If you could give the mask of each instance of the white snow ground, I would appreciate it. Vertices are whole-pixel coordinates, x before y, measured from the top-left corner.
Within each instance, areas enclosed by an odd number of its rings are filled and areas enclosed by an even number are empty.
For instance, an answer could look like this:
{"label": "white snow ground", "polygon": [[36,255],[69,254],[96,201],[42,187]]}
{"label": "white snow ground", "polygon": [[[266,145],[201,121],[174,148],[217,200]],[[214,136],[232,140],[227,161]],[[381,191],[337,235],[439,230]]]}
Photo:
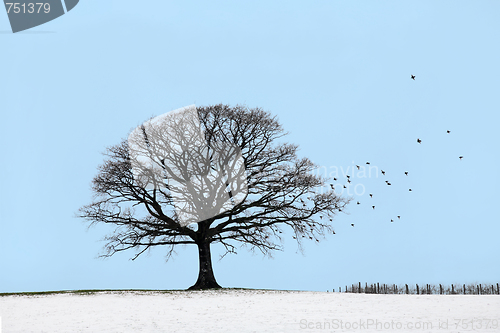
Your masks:
{"label": "white snow ground", "polygon": [[500,296],[496,295],[379,295],[291,291],[235,290],[213,291],[128,292],[102,292],[91,294],[60,294],[29,296],[0,296],[1,333],[26,332],[170,332],[274,332],[472,332],[500,332]]}

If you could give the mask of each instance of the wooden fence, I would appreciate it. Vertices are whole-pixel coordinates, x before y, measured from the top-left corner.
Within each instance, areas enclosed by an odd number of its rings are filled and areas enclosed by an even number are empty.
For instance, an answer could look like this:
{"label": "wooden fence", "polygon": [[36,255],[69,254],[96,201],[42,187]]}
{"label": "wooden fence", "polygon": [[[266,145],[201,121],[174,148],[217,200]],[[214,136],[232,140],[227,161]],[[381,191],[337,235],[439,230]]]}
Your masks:
{"label": "wooden fence", "polygon": [[[390,284],[379,284],[381,283],[371,284],[365,283],[363,287],[360,281],[356,284],[352,284],[351,286],[345,286],[342,291],[342,287],[338,287],[338,292],[356,293],[375,294],[407,294],[430,295],[434,294],[447,295],[461,294],[464,295],[484,295],[493,294],[500,295],[500,290],[499,283],[493,284],[469,284],[445,286],[441,284],[437,285],[425,284],[417,284],[409,286],[408,284],[402,285]],[[337,290],[333,289],[333,293]]]}

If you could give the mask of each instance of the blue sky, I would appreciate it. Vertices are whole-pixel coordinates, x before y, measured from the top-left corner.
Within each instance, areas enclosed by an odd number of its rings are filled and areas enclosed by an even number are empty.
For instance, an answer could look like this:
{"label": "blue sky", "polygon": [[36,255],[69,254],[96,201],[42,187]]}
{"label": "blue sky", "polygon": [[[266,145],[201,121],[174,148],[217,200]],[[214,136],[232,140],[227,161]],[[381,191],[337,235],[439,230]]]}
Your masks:
{"label": "blue sky", "polygon": [[[300,145],[300,155],[308,157],[330,173],[367,162],[388,174],[362,177],[351,172],[353,184],[364,190],[334,222],[336,233],[320,243],[305,243],[305,254],[298,253],[291,237],[285,241],[285,250],[268,259],[243,249],[218,261],[219,247],[213,246],[214,273],[223,287],[291,289],[323,291],[359,281],[389,283],[442,283],[499,282],[500,270],[498,263],[500,225],[496,213],[499,195],[498,116],[500,3],[495,1],[254,1],[247,3],[232,1],[150,1],[139,4],[131,0],[81,1],[71,12],[49,23],[21,33],[11,34],[7,14],[0,14],[2,155],[0,169],[3,180],[0,196],[0,292],[107,288],[184,289],[196,282],[198,266],[197,248],[179,246],[176,258],[166,263],[161,247],[135,261],[129,260],[133,253],[123,253],[106,260],[96,259],[104,243],[100,241],[110,229],[98,226],[90,229],[74,216],[79,207],[91,201],[90,183],[107,147],[128,136],[129,131],[152,116],[194,103],[199,106],[221,103],[261,107],[278,116],[289,135],[287,141]],[[339,175],[341,185],[346,177]]]}

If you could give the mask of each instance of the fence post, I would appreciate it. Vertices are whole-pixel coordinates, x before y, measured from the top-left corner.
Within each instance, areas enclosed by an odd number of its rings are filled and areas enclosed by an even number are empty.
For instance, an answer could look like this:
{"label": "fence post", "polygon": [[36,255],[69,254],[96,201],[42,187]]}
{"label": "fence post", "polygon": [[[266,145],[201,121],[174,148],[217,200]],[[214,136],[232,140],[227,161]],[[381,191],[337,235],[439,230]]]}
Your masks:
{"label": "fence post", "polygon": [[394,293],[397,294],[398,292],[397,286],[398,285],[394,284]]}
{"label": "fence post", "polygon": [[451,291],[452,294],[455,294],[454,290],[454,286],[452,283],[451,288],[452,288]]}
{"label": "fence post", "polygon": [[406,290],[406,294],[409,294],[409,289],[407,284],[405,284]]}
{"label": "fence post", "polygon": [[497,294],[500,294],[499,283],[497,283]]}
{"label": "fence post", "polygon": [[463,285],[463,293],[465,296],[466,292],[466,288],[464,283]]}
{"label": "fence post", "polygon": [[[378,281],[377,283],[377,294],[381,293],[380,292],[380,287]],[[498,287],[498,284],[497,285]]]}
{"label": "fence post", "polygon": [[366,281],[365,283],[365,294],[366,294],[368,290],[368,286]]}
{"label": "fence post", "polygon": [[361,293],[362,291],[361,286],[361,282],[358,282],[358,293]]}
{"label": "fence post", "polygon": [[440,290],[440,295],[443,294],[443,289],[441,284],[439,284]]}
{"label": "fence post", "polygon": [[417,283],[416,285],[416,290],[417,296],[419,293],[419,287]]}

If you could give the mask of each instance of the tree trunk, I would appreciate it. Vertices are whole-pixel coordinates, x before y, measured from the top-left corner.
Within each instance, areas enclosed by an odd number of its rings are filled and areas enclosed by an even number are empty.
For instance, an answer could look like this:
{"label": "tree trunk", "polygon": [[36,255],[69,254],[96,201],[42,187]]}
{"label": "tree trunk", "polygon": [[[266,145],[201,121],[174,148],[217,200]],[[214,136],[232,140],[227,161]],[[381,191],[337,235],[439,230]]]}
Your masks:
{"label": "tree trunk", "polygon": [[221,286],[217,283],[213,272],[211,259],[210,244],[208,240],[204,239],[197,243],[199,252],[199,275],[197,280],[195,284],[188,289],[191,290],[210,289],[217,288],[221,288]]}

